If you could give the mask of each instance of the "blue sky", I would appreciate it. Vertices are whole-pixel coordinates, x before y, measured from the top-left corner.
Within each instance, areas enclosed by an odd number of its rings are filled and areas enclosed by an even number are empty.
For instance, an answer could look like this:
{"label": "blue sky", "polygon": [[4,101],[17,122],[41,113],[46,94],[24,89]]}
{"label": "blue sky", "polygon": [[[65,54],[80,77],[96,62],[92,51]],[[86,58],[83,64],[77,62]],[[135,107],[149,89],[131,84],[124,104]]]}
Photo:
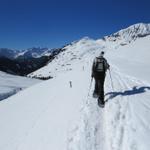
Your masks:
{"label": "blue sky", "polygon": [[60,47],[75,40],[77,40],[85,36],[88,36],[95,39],[103,37],[104,35],[108,35],[119,30],[120,29],[139,22],[150,23],[150,10],[149,8],[150,4],[150,0],[85,0],[0,0],[0,47],[5,47],[10,48],[21,49],[33,47],[50,47],[48,48]]}

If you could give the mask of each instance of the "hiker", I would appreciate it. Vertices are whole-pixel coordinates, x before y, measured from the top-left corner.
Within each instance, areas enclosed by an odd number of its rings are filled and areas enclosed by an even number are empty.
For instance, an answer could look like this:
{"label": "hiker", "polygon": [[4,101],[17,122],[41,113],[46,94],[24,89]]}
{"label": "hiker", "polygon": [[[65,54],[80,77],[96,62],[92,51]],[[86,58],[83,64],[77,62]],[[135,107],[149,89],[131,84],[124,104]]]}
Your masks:
{"label": "hiker", "polygon": [[96,57],[94,60],[92,67],[92,79],[94,76],[95,82],[95,88],[93,93],[93,97],[98,97],[98,104],[102,104],[103,105],[105,104],[104,97],[104,84],[107,68],[108,70],[110,66],[109,65],[107,62],[107,61],[104,57],[104,52],[103,50],[100,54],[100,56]]}

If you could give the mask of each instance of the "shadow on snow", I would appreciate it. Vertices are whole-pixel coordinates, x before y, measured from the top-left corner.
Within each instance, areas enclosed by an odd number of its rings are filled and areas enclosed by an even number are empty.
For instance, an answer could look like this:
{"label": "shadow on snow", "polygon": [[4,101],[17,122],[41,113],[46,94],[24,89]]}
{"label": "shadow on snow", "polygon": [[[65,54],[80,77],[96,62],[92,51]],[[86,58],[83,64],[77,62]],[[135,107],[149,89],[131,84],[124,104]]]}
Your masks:
{"label": "shadow on snow", "polygon": [[147,91],[145,90],[150,90],[150,87],[146,86],[140,87],[134,86],[132,89],[121,92],[110,92],[105,94],[105,96],[109,96],[109,98],[105,101],[109,101],[107,100],[112,99],[118,96],[128,96],[137,94],[141,94],[145,92]]}

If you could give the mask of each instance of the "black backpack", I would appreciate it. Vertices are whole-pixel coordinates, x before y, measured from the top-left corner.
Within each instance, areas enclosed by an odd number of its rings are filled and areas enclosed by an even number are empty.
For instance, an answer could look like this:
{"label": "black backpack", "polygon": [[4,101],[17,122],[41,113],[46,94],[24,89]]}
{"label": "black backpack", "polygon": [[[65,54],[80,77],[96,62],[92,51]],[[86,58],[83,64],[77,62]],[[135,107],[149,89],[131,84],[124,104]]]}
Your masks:
{"label": "black backpack", "polygon": [[99,73],[104,72],[106,71],[105,64],[105,59],[100,57],[97,57],[96,60],[95,64],[96,62],[95,66],[95,70],[94,68],[95,72]]}

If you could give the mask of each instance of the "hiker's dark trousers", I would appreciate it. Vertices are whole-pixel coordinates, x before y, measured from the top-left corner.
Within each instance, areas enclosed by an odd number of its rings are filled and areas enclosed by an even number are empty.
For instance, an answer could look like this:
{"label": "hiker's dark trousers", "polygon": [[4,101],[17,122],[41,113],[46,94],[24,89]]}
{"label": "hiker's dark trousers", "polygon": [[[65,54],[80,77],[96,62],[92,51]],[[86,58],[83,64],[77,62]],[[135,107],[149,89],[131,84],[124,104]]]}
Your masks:
{"label": "hiker's dark trousers", "polygon": [[104,85],[105,77],[105,73],[99,73],[94,76],[95,82],[95,88],[94,93],[98,94],[100,99],[103,101],[104,101]]}

